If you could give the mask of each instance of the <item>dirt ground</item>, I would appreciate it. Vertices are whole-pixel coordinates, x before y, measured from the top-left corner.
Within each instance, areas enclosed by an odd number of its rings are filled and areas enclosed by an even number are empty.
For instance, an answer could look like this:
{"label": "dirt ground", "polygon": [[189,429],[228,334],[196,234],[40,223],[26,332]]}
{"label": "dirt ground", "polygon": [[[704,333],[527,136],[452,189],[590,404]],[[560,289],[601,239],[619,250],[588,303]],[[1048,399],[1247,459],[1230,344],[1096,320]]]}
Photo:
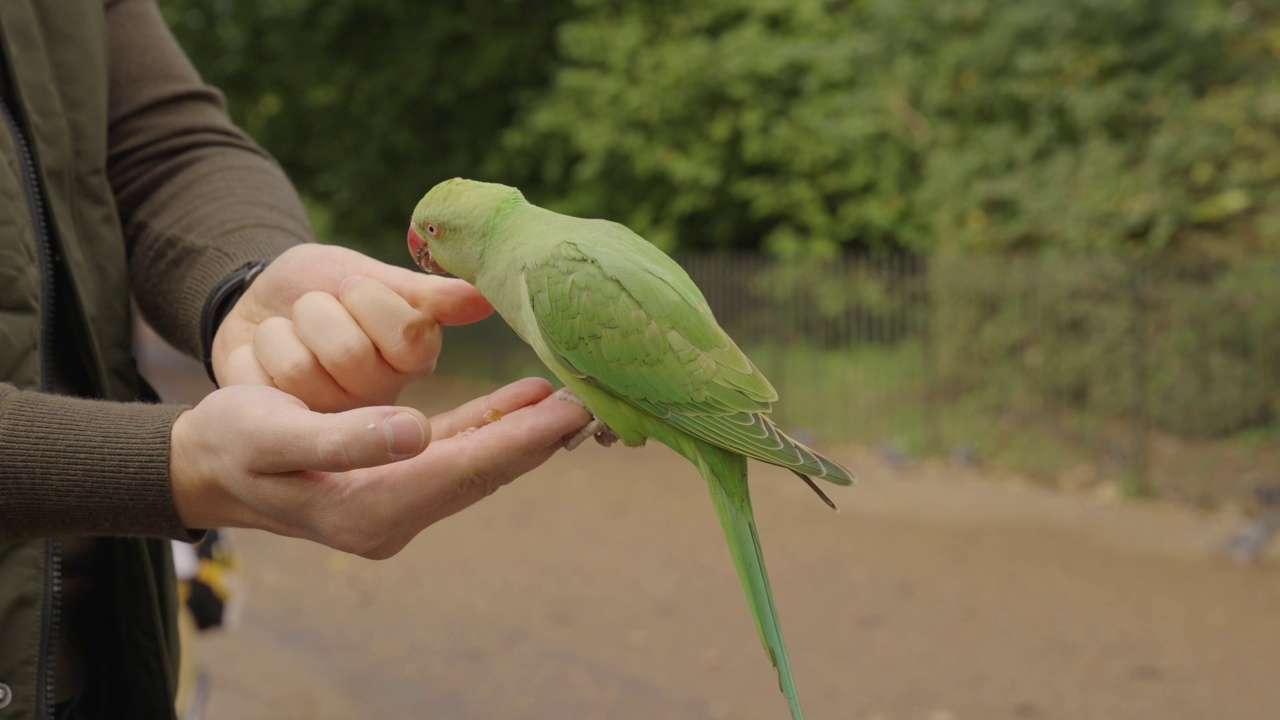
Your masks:
{"label": "dirt ground", "polygon": [[[809,720],[1272,719],[1280,717],[1280,561],[1274,551],[1255,569],[1241,570],[1212,556],[1213,547],[1236,526],[1235,520],[1166,506],[1118,503],[1112,498],[1064,495],[929,463],[894,471],[865,449],[834,448],[831,453],[861,476],[859,486],[830,491],[842,512],[832,513],[791,475],[758,463],[751,468],[758,523],[801,698]],[[306,543],[243,530],[237,534],[250,588],[239,628],[203,635],[195,652],[213,680],[208,720],[268,718],[619,718],[785,718],[786,707],[752,624],[705,490],[692,467],[663,447],[605,449],[590,445],[553,461],[473,509],[428,530],[396,558],[374,563]],[[462,398],[458,386],[428,381],[413,396],[428,413]],[[182,382],[161,376],[162,391]]]}

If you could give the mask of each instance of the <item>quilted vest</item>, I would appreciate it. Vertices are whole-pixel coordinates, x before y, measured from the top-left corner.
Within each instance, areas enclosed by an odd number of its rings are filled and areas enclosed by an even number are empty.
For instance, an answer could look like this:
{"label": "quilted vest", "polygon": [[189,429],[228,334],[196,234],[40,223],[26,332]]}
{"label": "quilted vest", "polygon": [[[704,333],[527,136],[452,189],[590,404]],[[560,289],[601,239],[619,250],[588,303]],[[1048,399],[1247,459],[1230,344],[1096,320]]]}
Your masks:
{"label": "quilted vest", "polygon": [[[28,389],[48,388],[50,329],[46,321],[52,253],[59,253],[66,290],[60,297],[73,303],[80,319],[78,357],[99,397],[115,400],[137,400],[140,386],[132,352],[126,249],[106,170],[108,117],[107,46],[103,0],[5,0],[0,3],[0,45],[12,119],[22,132],[0,129],[0,299],[0,380]],[[176,676],[177,642],[174,581],[168,541],[113,538],[102,557],[111,581],[102,599],[104,615],[113,619],[105,644],[104,681],[112,686],[113,716],[135,718],[172,718]],[[52,717],[51,647],[58,623],[59,547],[55,540],[0,542],[0,695],[0,720],[44,720]],[[37,212],[32,202],[33,184],[43,202],[44,213]]]}

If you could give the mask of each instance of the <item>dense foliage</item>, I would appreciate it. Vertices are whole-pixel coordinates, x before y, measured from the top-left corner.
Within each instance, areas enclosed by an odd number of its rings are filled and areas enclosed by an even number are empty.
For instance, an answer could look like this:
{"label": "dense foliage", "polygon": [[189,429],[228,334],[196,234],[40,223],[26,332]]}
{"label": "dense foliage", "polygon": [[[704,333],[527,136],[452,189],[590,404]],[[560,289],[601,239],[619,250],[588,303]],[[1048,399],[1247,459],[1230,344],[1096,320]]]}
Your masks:
{"label": "dense foliage", "polygon": [[930,311],[938,400],[946,401],[977,394],[996,404],[1030,403],[1039,410],[1068,410],[1096,417],[1137,419],[1157,429],[1189,436],[1223,436],[1277,424],[1280,408],[1280,258],[1267,258],[1227,271],[1214,271],[1200,262],[1126,261],[1111,257],[949,258],[930,264],[930,296],[940,299]]}
{"label": "dense foliage", "polygon": [[169,24],[207,81],[224,90],[233,117],[279,159],[311,205],[320,234],[396,259],[403,255],[403,230],[414,204],[433,183],[457,175],[477,176],[497,157],[495,140],[510,123],[523,96],[544,84],[553,50],[554,31],[569,5],[535,0],[439,0],[426,4],[410,0],[161,0]]}
{"label": "dense foliage", "polygon": [[417,194],[437,180],[457,173],[518,184],[538,203],[628,222],[667,248],[767,248],[780,254],[829,253],[839,247],[1086,250],[1125,248],[1157,253],[1178,244],[1246,255],[1280,237],[1280,20],[1272,3],[1144,0],[955,0],[740,0],[538,3],[527,0],[452,0],[426,5],[400,0],[165,0],[166,14],[207,78],[227,91],[234,113],[286,166],[309,198],[330,212],[339,235],[391,242]]}
{"label": "dense foliage", "polygon": [[[1274,3],[1216,0],[653,0],[649,2],[471,0],[161,0],[167,18],[207,79],[225,90],[234,116],[280,159],[312,206],[322,235],[404,262],[402,227],[418,196],[437,181],[459,174],[518,185],[539,205],[626,222],[669,251],[766,250],[790,261],[759,277],[756,299],[724,310],[750,319],[774,342],[806,341],[830,350],[913,341],[935,353],[931,382],[956,402],[991,392],[999,404],[1018,394],[1044,406],[1103,416],[1147,416],[1156,427],[1187,434],[1222,435],[1276,423],[1280,413],[1278,266],[1250,260],[1280,251],[1280,10]],[[839,252],[916,257],[901,267],[927,280],[928,303],[911,300],[880,276],[834,277],[824,263]],[[880,326],[905,312],[910,320],[864,338],[846,328]],[[806,321],[788,315],[798,302],[816,309]],[[974,255],[992,256],[990,273],[975,264]],[[1158,265],[1160,278],[1134,273]]]}

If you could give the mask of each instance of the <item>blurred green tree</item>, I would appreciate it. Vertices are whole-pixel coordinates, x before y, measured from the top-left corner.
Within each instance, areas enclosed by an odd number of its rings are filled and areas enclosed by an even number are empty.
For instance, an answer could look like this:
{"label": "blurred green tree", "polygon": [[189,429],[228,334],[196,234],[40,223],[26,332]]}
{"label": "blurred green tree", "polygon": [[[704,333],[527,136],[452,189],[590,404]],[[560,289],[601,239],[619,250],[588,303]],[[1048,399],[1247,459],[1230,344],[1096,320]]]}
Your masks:
{"label": "blurred green tree", "polygon": [[432,184],[452,176],[495,177],[502,163],[495,139],[510,122],[520,100],[543,85],[550,69],[555,29],[570,8],[567,2],[524,0],[441,0],[427,4],[411,0],[160,0],[165,17],[207,81],[223,89],[234,118],[279,159],[309,203],[320,234],[389,259],[404,261],[403,229],[414,204]]}
{"label": "blurred green tree", "polygon": [[516,184],[541,205],[626,222],[668,250],[767,249],[783,257],[826,257],[845,249],[1090,252],[1123,249],[1152,255],[1183,245],[1235,260],[1280,244],[1280,19],[1275,3],[1143,0],[733,0],[618,2],[595,0],[447,0],[424,7],[410,0],[161,0],[167,16],[205,76],[226,91],[234,115],[283,162],[332,234],[388,257],[398,256],[402,219],[426,187],[447,176],[462,175]]}
{"label": "blurred green tree", "polygon": [[921,157],[911,123],[897,120],[888,105],[882,68],[866,61],[876,47],[862,4],[798,0],[713,0],[695,4],[670,1],[620,4],[580,0],[579,15],[559,28],[560,61],[550,92],[540,95],[505,139],[515,158],[524,158],[564,209],[575,213],[604,215],[627,223],[666,249],[719,249],[763,246],[786,257],[808,250],[829,255],[843,243],[924,244],[927,217],[912,210],[912,188],[919,182]]}
{"label": "blurred green tree", "polygon": [[765,247],[784,256],[829,254],[839,246],[1005,251],[1049,248],[1076,251],[1124,248],[1156,253],[1180,239],[1261,240],[1279,248],[1280,106],[1280,29],[1272,3],[1263,10],[1247,3],[1146,0],[1073,0],[1069,2],[893,0],[726,0],[613,3],[578,0],[579,13],[559,28],[560,62],[550,91],[539,95],[505,139],[562,207],[573,212],[605,215],[633,225],[666,248]]}

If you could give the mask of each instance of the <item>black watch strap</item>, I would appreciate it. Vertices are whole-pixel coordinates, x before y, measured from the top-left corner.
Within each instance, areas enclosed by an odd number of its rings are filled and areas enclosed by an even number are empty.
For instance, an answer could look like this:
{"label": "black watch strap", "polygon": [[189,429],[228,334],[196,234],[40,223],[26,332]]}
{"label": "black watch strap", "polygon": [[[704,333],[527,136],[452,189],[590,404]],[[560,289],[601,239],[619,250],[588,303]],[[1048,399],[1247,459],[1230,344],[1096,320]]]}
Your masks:
{"label": "black watch strap", "polygon": [[223,320],[232,308],[256,278],[269,264],[272,260],[264,260],[244,265],[231,273],[213,289],[206,301],[201,314],[201,346],[204,366],[209,377],[215,387],[219,386],[213,370],[211,356],[213,339]]}

